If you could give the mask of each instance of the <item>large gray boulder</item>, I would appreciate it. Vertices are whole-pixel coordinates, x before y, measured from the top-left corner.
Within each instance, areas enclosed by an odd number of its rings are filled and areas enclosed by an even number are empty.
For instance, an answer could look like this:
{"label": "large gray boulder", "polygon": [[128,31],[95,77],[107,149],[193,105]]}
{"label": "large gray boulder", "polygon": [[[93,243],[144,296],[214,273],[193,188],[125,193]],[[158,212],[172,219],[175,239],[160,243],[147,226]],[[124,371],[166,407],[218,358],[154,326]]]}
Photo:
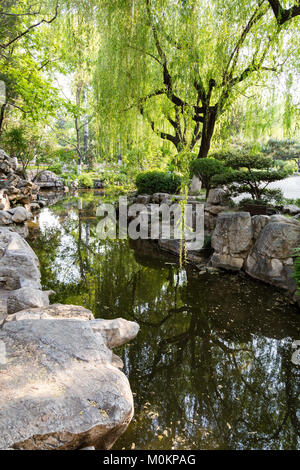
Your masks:
{"label": "large gray boulder", "polygon": [[10,203],[7,194],[6,194],[4,189],[0,189],[0,210],[8,210],[10,207]]}
{"label": "large gray boulder", "polygon": [[19,206],[12,209],[9,211],[12,215],[12,218],[13,222],[18,223],[22,223],[28,220],[30,220],[31,216],[31,214],[27,212],[25,208],[21,206]]}
{"label": "large gray boulder", "polygon": [[208,194],[207,201],[206,201],[208,205],[225,205],[228,201],[228,192],[221,188],[215,188],[210,190]]}
{"label": "large gray boulder", "polygon": [[54,189],[63,190],[64,188],[64,184],[63,180],[54,173],[48,170],[46,170],[38,174],[34,180],[34,182],[38,184],[41,189]]}
{"label": "large gray boulder", "polygon": [[2,287],[8,289],[18,289],[25,286],[29,286],[35,289],[41,289],[40,279],[41,277],[39,266],[39,262],[37,257],[26,241],[17,233],[12,231],[5,227],[0,227],[0,277],[2,280]]}
{"label": "large gray boulder", "polygon": [[10,314],[29,308],[42,307],[49,307],[49,291],[43,291],[39,289],[35,289],[30,287],[24,287],[19,289],[12,291],[9,295],[7,299],[7,313]]}
{"label": "large gray boulder", "polygon": [[214,251],[214,253],[211,259],[211,264],[213,267],[217,267],[234,270],[238,270],[242,268],[252,243],[253,231],[250,214],[247,212],[225,212],[218,215],[216,226],[212,236],[211,244]]}
{"label": "large gray boulder", "polygon": [[287,205],[283,206],[282,211],[283,213],[291,215],[296,215],[300,213],[300,207],[292,204],[293,205]]}
{"label": "large gray boulder", "polygon": [[0,210],[0,226],[4,226],[9,225],[13,223],[12,216],[8,211],[4,210]]}
{"label": "large gray boulder", "polygon": [[19,320],[28,319],[49,319],[53,318],[58,319],[74,319],[81,320],[85,321],[94,319],[94,316],[91,311],[81,306],[75,305],[53,304],[46,307],[38,307],[34,308],[30,307],[13,314],[6,318],[7,321]]}
{"label": "large gray boulder", "polygon": [[31,182],[25,179],[21,172],[18,169],[18,163],[16,158],[9,157],[4,151],[0,149],[0,178],[3,183],[3,187],[1,188],[0,201],[0,210],[8,210],[11,204],[14,205],[20,204],[26,206],[33,200],[33,191],[37,190],[37,187]]}
{"label": "large gray boulder", "polygon": [[6,352],[6,364],[0,364],[0,449],[40,449],[44,450],[61,449],[77,449],[93,446],[98,449],[109,449],[126,429],[133,416],[133,398],[129,383],[125,375],[119,369],[123,363],[110,349],[111,345],[118,346],[135,337],[139,329],[138,324],[121,319],[107,322],[103,320],[79,321],[75,319],[52,319],[24,319],[6,322],[0,331],[0,341]]}
{"label": "large gray boulder", "polygon": [[300,246],[300,224],[294,221],[291,223],[289,219],[282,217],[280,219],[276,218],[270,218],[270,222],[262,229],[255,244],[246,261],[245,268],[246,272],[253,277],[289,290],[292,294],[296,289],[296,284],[293,278],[293,257],[295,253],[295,249]]}

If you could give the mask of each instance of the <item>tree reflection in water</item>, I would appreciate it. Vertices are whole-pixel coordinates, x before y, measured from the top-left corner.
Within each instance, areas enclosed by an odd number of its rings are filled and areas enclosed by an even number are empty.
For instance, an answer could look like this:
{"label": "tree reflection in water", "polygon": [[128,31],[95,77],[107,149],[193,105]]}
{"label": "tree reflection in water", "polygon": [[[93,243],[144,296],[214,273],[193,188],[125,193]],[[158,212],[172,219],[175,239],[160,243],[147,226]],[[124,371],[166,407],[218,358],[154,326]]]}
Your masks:
{"label": "tree reflection in water", "polygon": [[31,243],[40,258],[44,288],[56,290],[55,302],[79,304],[91,309],[96,317],[109,318],[122,317],[136,321],[142,326],[138,337],[119,351],[124,361],[124,370],[130,381],[135,399],[135,417],[127,431],[116,444],[115,448],[131,448],[133,442],[138,449],[295,449],[300,448],[299,396],[299,367],[291,363],[292,341],[300,338],[300,318],[295,307],[276,289],[236,274],[200,275],[190,267],[180,267],[174,258],[162,253],[150,242],[115,240],[100,241],[96,237],[96,207],[98,198],[89,196],[85,200],[71,198],[43,212],[40,217],[40,225],[33,229]]}

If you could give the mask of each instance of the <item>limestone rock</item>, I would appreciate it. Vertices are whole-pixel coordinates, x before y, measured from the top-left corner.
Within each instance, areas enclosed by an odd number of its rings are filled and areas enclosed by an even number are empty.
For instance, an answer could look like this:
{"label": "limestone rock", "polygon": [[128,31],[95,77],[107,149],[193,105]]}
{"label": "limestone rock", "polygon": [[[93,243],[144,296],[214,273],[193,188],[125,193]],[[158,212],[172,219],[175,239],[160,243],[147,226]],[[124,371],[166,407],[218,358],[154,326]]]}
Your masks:
{"label": "limestone rock", "polygon": [[35,289],[30,287],[22,287],[22,288],[12,291],[8,297],[7,302],[7,313],[10,314],[32,307],[49,307],[49,291],[43,291],[39,289]]}
{"label": "limestone rock", "polygon": [[48,170],[46,170],[38,174],[34,181],[38,184],[41,189],[58,189],[63,190],[64,188],[64,184],[63,180],[54,173]]}
{"label": "limestone rock", "polygon": [[281,218],[279,222],[270,221],[261,231],[257,240],[245,263],[245,269],[247,273],[253,277],[283,288],[288,290],[293,294],[296,289],[296,284],[293,278],[293,262],[292,258],[295,248],[298,248],[300,244],[300,224],[294,224],[284,220],[286,218]]}
{"label": "limestone rock", "polygon": [[[118,325],[126,335],[126,339],[121,331],[109,332],[109,327],[104,320],[81,321],[70,319],[24,320],[6,322],[0,331],[0,340],[5,344],[7,364],[1,367],[0,382],[0,449],[46,449],[78,449],[93,446],[97,449],[109,449],[120,435],[125,431],[133,415],[133,399],[129,383],[126,377],[118,368],[123,362],[109,349],[108,344],[122,345],[124,340],[134,338],[138,330],[138,324],[118,319]],[[117,328],[115,323],[112,328]]]}
{"label": "limestone rock", "polygon": [[253,235],[254,239],[256,240],[258,237],[261,231],[270,220],[269,216],[265,215],[256,215],[252,217]]}
{"label": "limestone rock", "polygon": [[7,321],[23,320],[28,319],[69,319],[75,319],[85,321],[94,319],[94,316],[91,311],[81,306],[73,305],[56,304],[52,304],[47,307],[39,308],[28,308],[17,312],[7,317]]}
{"label": "limestone rock", "polygon": [[250,214],[246,212],[226,212],[218,215],[216,227],[212,236],[211,244],[215,252],[210,260],[213,267],[222,267],[226,269],[240,270],[252,244],[253,231]]}
{"label": "limestone rock", "polygon": [[286,205],[282,207],[282,212],[291,215],[296,215],[300,213],[300,207],[296,205]]}
{"label": "limestone rock", "polygon": [[7,194],[6,194],[4,189],[0,189],[0,208],[1,212],[3,210],[7,211],[6,210],[10,209],[10,203]]}
{"label": "limestone rock", "polygon": [[39,262],[37,257],[26,241],[17,233],[12,231],[8,228],[4,227],[0,227],[0,278],[7,278],[7,283],[2,287],[12,289],[18,289],[26,285],[30,284],[30,287],[40,289],[41,287],[40,280],[41,276],[39,268]]}
{"label": "limestone rock", "polygon": [[200,178],[195,175],[193,175],[191,183],[190,193],[192,194],[196,194],[200,192],[202,187],[202,183],[200,179]]}
{"label": "limestone rock", "polygon": [[17,223],[21,223],[26,221],[30,219],[31,218],[31,214],[27,212],[25,208],[21,206],[17,207],[16,207],[9,212],[13,214],[12,217],[13,222]]}
{"label": "limestone rock", "polygon": [[136,199],[136,202],[139,204],[148,204],[150,202],[151,198],[151,196],[146,194],[144,195],[138,195]]}
{"label": "limestone rock", "polygon": [[5,225],[9,225],[13,223],[12,216],[8,211],[0,210],[0,226]]}
{"label": "limestone rock", "polygon": [[293,250],[300,246],[300,224],[296,225],[283,222],[271,222],[265,226],[258,239],[255,246],[255,251],[259,254],[266,257],[283,259],[288,258],[293,254]]}
{"label": "limestone rock", "polygon": [[215,189],[211,189],[208,194],[207,201],[206,201],[208,205],[225,205],[227,201],[228,197],[228,192],[221,188],[213,188]]}
{"label": "limestone rock", "polygon": [[35,184],[25,179],[22,174],[18,171],[18,163],[16,158],[10,158],[4,151],[0,149],[0,178],[2,181],[3,187],[1,187],[0,202],[0,210],[9,210],[10,205],[23,204],[21,205],[29,204],[33,198],[33,193],[37,188]]}

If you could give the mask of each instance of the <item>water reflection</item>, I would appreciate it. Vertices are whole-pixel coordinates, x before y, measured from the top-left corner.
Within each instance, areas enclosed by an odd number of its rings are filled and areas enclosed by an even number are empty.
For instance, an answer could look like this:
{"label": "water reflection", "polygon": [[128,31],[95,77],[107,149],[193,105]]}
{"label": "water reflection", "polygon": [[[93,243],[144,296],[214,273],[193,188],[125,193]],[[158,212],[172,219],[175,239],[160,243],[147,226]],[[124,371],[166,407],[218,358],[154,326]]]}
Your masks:
{"label": "water reflection", "polygon": [[88,194],[84,199],[70,198],[44,211],[32,234],[31,244],[40,258],[44,288],[56,290],[55,302],[79,304],[91,309],[97,317],[109,318],[120,316],[137,321],[142,326],[138,338],[117,352],[123,356],[125,372],[129,378],[135,397],[135,417],[128,430],[116,444],[115,448],[128,448],[149,449],[294,449],[300,448],[299,395],[299,368],[291,363],[292,341],[300,338],[299,317],[295,306],[291,305],[280,291],[236,274],[200,275],[191,268],[178,266],[176,259],[160,252],[151,242],[101,241],[96,238],[96,199]]}

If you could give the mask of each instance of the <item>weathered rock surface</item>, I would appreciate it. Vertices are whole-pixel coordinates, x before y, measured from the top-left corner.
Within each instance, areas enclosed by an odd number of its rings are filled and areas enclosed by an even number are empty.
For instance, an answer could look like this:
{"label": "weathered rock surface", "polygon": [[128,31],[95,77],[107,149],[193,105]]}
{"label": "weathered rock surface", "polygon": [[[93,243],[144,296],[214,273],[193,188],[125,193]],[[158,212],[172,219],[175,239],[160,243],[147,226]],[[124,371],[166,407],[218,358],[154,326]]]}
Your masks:
{"label": "weathered rock surface", "polygon": [[30,287],[22,287],[22,288],[12,291],[9,295],[7,299],[7,313],[10,314],[29,308],[42,307],[49,307],[49,291],[43,291],[39,289],[35,289]]}
{"label": "weathered rock surface", "polygon": [[26,241],[18,234],[5,227],[0,227],[0,283],[2,288],[12,290],[27,286],[36,289],[41,289],[40,279],[41,277],[39,267],[39,262],[37,257]]}
{"label": "weathered rock surface", "polygon": [[36,190],[37,188],[35,184],[26,180],[18,170],[18,163],[16,158],[10,158],[4,151],[0,149],[0,179],[1,183],[0,206],[0,210],[5,210],[9,209],[11,205],[21,204],[24,205],[29,205],[33,198],[32,192]]}
{"label": "weathered rock surface", "polygon": [[10,207],[10,203],[7,195],[4,189],[0,189],[0,210],[8,210]]}
{"label": "weathered rock surface", "polygon": [[228,192],[221,188],[215,188],[210,190],[206,201],[208,205],[225,205],[228,201]]}
{"label": "weathered rock surface", "polygon": [[190,192],[190,194],[196,194],[200,192],[202,187],[202,183],[200,179],[200,178],[195,175],[193,175],[191,183]]}
{"label": "weathered rock surface", "polygon": [[283,205],[282,211],[283,213],[291,215],[296,215],[300,213],[300,207],[296,205],[285,205],[284,207]]}
{"label": "weathered rock surface", "polygon": [[254,277],[286,289],[292,292],[296,291],[296,284],[292,277],[293,269],[293,257],[295,248],[298,248],[300,244],[300,225],[292,224],[288,222],[274,222],[270,221],[262,230],[254,246],[247,259],[245,269],[247,273]]}
{"label": "weathered rock surface", "polygon": [[293,278],[293,262],[294,250],[300,246],[300,224],[296,220],[279,215],[266,216],[258,215],[251,218],[249,213],[243,212],[219,213],[215,230],[212,237],[212,246],[215,251],[210,261],[212,266],[228,269],[243,269],[251,276],[266,282],[286,289],[293,294],[296,290],[296,284]]}
{"label": "weathered rock surface", "polygon": [[110,347],[120,345],[136,336],[139,328],[137,324],[120,319],[110,321],[98,320],[57,319],[51,315],[48,319],[25,319],[20,314],[16,315],[15,321],[6,322],[0,330],[0,340],[5,344],[7,363],[0,366],[0,449],[77,449],[93,446],[98,449],[109,449],[120,435],[125,431],[133,415],[133,398],[128,380],[118,368],[122,366],[122,361],[111,351]]}
{"label": "weathered rock surface", "polygon": [[211,259],[211,263],[213,267],[218,267],[236,270],[241,269],[247,256],[249,250],[252,244],[253,231],[250,214],[246,212],[227,212],[219,214],[217,221],[216,227],[213,234],[211,242],[212,247],[215,251]]}
{"label": "weathered rock surface", "polygon": [[81,320],[85,321],[94,319],[94,316],[91,311],[81,306],[75,305],[53,304],[46,307],[38,308],[28,308],[17,312],[7,317],[7,321],[19,320],[28,319],[49,319],[53,318],[58,319],[74,319]]}
{"label": "weathered rock surface", "polygon": [[63,190],[64,188],[64,184],[63,180],[54,173],[48,170],[45,170],[37,175],[34,179],[34,182],[38,184],[41,190],[42,189],[58,189]]}
{"label": "weathered rock surface", "polygon": [[41,288],[40,280],[41,276],[39,266],[39,261],[35,253],[24,239],[18,234],[5,227],[0,227],[0,281],[3,288],[12,290],[27,286],[37,289]]}

